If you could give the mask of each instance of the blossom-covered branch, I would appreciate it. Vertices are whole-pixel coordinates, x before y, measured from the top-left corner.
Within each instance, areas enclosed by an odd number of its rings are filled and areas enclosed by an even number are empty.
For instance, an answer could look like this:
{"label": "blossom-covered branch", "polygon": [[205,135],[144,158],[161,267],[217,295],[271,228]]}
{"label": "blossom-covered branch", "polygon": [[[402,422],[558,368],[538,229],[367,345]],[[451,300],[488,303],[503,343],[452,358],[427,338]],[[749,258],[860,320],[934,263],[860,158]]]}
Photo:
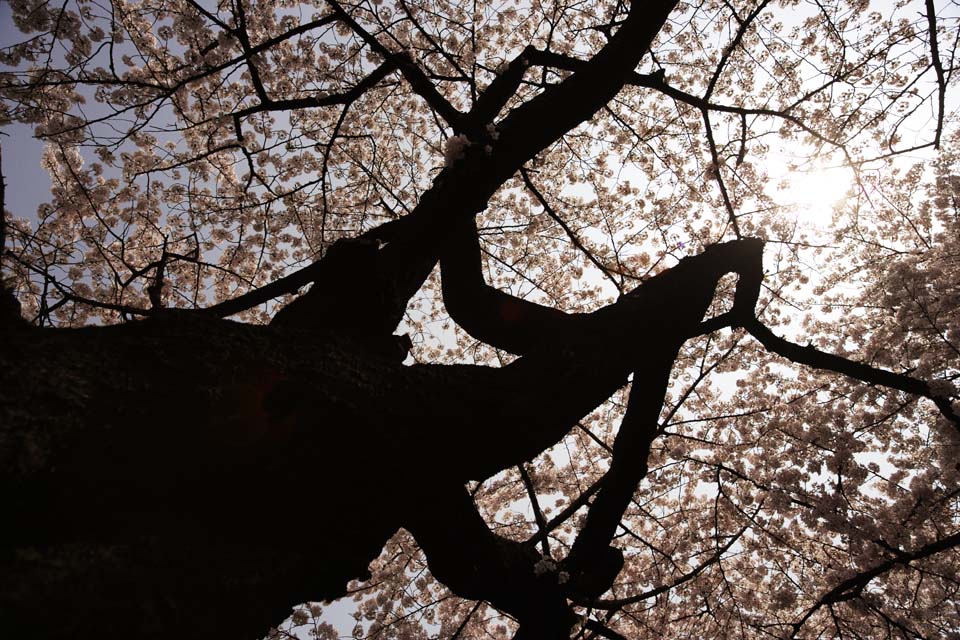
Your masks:
{"label": "blossom-covered branch", "polygon": [[756,319],[742,324],[746,329],[769,350],[799,364],[843,374],[866,383],[884,386],[927,398],[933,401],[944,417],[960,429],[960,416],[953,410],[950,399],[934,392],[928,383],[909,376],[888,371],[819,350],[814,347],[797,345],[777,336]]}

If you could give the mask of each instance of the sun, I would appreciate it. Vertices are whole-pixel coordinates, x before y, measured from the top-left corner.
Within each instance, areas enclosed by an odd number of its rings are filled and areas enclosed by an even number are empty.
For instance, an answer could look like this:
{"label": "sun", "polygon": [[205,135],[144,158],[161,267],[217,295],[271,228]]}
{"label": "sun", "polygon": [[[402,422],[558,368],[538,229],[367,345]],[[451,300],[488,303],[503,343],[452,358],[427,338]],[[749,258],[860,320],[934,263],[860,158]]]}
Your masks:
{"label": "sun", "polygon": [[834,209],[845,200],[854,184],[853,172],[846,166],[826,166],[814,164],[804,168],[791,169],[786,166],[774,182],[775,186],[773,196],[777,203],[788,208],[798,220],[816,226],[827,226],[831,220]]}

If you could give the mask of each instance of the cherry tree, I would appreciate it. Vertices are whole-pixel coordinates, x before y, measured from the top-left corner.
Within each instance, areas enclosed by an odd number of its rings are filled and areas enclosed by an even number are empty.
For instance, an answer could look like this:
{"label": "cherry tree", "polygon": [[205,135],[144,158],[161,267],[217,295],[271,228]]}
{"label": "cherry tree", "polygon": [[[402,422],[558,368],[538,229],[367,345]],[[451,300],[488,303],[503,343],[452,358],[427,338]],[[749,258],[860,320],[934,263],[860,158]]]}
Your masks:
{"label": "cherry tree", "polygon": [[[34,211],[3,211],[0,374],[0,492],[10,526],[3,528],[0,630],[30,637],[337,637],[322,603],[353,598],[357,638],[960,637],[956,570],[960,556],[960,407],[955,386],[960,352],[960,157],[950,109],[960,18],[954,6],[927,0],[560,1],[124,0],[10,1],[10,17],[22,34],[0,51],[0,122],[30,128],[45,147],[38,159],[5,144],[4,163],[41,162],[52,184]],[[827,191],[827,167],[845,175],[843,199],[798,208],[790,193]]]}

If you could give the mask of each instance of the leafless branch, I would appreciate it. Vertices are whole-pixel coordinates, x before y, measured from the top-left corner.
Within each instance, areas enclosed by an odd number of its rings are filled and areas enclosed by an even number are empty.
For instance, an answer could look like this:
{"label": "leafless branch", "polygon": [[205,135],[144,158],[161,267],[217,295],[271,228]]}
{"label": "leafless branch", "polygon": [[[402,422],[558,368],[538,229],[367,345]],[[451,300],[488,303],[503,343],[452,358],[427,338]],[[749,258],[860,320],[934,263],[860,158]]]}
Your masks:
{"label": "leafless branch", "polygon": [[933,0],[925,0],[926,16],[928,23],[930,54],[937,78],[938,92],[938,103],[937,122],[933,147],[939,149],[945,114],[945,104],[947,84],[939,50],[937,34],[936,14]]}

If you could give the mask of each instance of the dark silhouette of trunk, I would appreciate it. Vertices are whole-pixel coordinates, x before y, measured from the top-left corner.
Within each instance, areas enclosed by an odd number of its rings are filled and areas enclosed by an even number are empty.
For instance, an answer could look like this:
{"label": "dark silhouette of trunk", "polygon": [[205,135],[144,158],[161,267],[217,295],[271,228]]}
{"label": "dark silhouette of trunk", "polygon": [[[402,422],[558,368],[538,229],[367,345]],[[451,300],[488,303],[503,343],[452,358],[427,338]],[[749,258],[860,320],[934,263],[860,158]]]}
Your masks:
{"label": "dark silhouette of trunk", "polygon": [[[705,330],[701,323],[719,277],[732,270],[741,274],[743,321],[759,291],[761,242],[749,240],[720,245],[647,282],[606,309],[573,316],[495,291],[483,282],[473,218],[498,188],[528,161],[604,106],[624,86],[676,3],[672,0],[632,4],[629,15],[599,52],[567,78],[496,122],[498,139],[484,139],[537,52],[529,47],[482,93],[471,113],[456,112],[404,60],[395,60],[407,81],[470,143],[463,157],[441,172],[410,215],[329,248],[323,259],[297,274],[201,312],[158,311],[141,323],[70,330],[38,330],[25,326],[13,311],[4,315],[0,395],[0,490],[8,521],[17,523],[2,533],[0,629],[26,629],[32,637],[257,637],[284,618],[297,603],[339,597],[349,579],[362,576],[389,536],[402,526],[415,535],[435,576],[460,596],[489,602],[520,622],[519,638],[566,638],[576,619],[569,601],[585,602],[610,588],[623,559],[610,545],[611,520],[641,477],[628,468],[649,443],[674,356],[684,340]],[[462,485],[534,458],[623,385],[633,372],[632,409],[617,444],[627,458],[602,484],[588,522],[589,534],[566,562],[567,583],[536,569],[540,557],[533,547],[493,535],[480,518]],[[466,366],[402,365],[404,340],[392,335],[411,296],[440,261],[444,298],[454,320],[480,340],[523,357],[503,369]],[[314,287],[278,313],[270,327],[245,326],[220,319],[308,283]],[[732,314],[708,327],[727,326],[739,320]]]}
{"label": "dark silhouette of trunk", "polygon": [[[562,588],[552,575],[536,575],[537,551],[489,532],[462,486],[529,459],[559,440],[579,420],[635,374],[634,393],[650,406],[634,434],[643,434],[657,415],[676,348],[697,332],[717,279],[728,271],[757,272],[761,243],[746,241],[723,244],[654,278],[610,307],[579,317],[547,312],[548,331],[533,331],[540,307],[506,321],[482,312],[475,330],[496,337],[522,321],[518,334],[539,336],[518,361],[501,369],[472,366],[401,365],[397,343],[335,328],[242,325],[202,313],[169,311],[140,323],[69,330],[34,329],[17,322],[6,323],[0,373],[2,500],[10,527],[3,529],[3,628],[32,628],[34,637],[169,637],[173,635],[257,637],[284,618],[296,603],[339,597],[349,579],[362,576],[386,539],[402,525],[415,534],[436,577],[464,597],[486,600],[517,618],[528,637],[562,637],[575,621],[566,598],[595,596],[610,584],[609,531],[595,535],[570,558],[571,582]],[[445,284],[485,300],[483,280],[458,282],[455,269]],[[477,236],[469,225],[447,240],[468,253]],[[597,498],[623,491],[614,478]]]}

